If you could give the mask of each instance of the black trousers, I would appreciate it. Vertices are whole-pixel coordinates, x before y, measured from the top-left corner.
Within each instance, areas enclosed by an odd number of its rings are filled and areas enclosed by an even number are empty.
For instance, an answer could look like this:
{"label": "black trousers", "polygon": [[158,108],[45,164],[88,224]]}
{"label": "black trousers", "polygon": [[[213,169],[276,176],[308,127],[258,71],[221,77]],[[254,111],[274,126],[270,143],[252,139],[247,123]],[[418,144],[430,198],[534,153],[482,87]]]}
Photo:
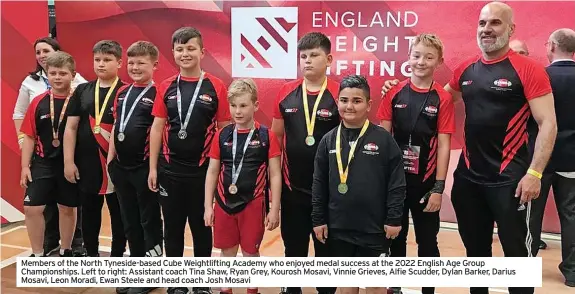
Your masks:
{"label": "black trousers", "polygon": [[[60,240],[59,223],[59,214],[58,207],[56,203],[45,206],[44,212],[45,224],[45,229],[44,248],[46,249],[55,247],[59,244]],[[76,227],[73,238],[72,243],[72,248],[77,249],[81,248],[83,243],[82,232],[81,228],[82,224],[81,217],[82,219],[81,207],[77,207],[77,218]]]}
{"label": "black trousers", "polygon": [[149,172],[149,168],[147,164],[137,169],[127,170],[120,166],[117,160],[113,160],[108,166],[108,170],[115,187],[119,202],[124,227],[124,231],[127,238],[131,257],[139,257],[150,256],[152,257],[163,256],[163,240],[161,212],[158,200],[158,193],[149,190],[147,182]]}
{"label": "black trousers", "polygon": [[532,201],[531,229],[533,233],[533,245],[532,247],[533,255],[536,256],[539,250],[539,245],[541,238],[542,224],[545,208],[551,187],[553,188],[554,196],[559,217],[561,229],[561,239],[562,261],[559,266],[561,272],[568,281],[575,281],[575,178],[567,178],[556,173],[545,173],[542,179],[542,185],[539,198]]}
{"label": "black trousers", "polygon": [[[313,232],[313,227],[311,217],[312,208],[311,201],[311,195],[297,191],[293,191],[284,185],[282,190],[281,205],[282,209],[281,216],[281,235],[284,243],[285,253],[285,257],[307,257],[309,252],[310,234],[313,240],[314,250],[316,257],[330,257],[329,247],[325,244],[320,242],[315,236]],[[322,294],[335,293],[337,288],[318,287],[317,291]],[[290,288],[286,289],[290,293],[300,293],[302,288]]]}
{"label": "black trousers", "polygon": [[127,241],[125,236],[120,207],[116,193],[112,193],[104,195],[81,193],[82,201],[82,226],[84,245],[88,256],[99,256],[99,237],[102,220],[102,210],[105,199],[110,215],[112,235],[111,257],[122,257],[125,251]]}
{"label": "black trousers", "polygon": [[[418,245],[418,257],[440,257],[437,239],[437,235],[439,231],[440,223],[439,211],[435,212],[423,212],[428,202],[422,204],[420,201],[433,187],[435,181],[431,180],[421,183],[421,177],[407,174],[406,177],[407,183],[402,222],[402,229],[397,237],[391,242],[390,251],[391,257],[406,257],[407,245],[407,238],[409,230],[409,212],[411,212],[415,233],[416,241]],[[429,294],[434,293],[435,288],[431,287],[426,287],[421,289],[423,294]]]}
{"label": "black trousers", "polygon": [[165,252],[167,257],[182,257],[184,250],[184,241],[186,222],[189,224],[192,236],[195,257],[210,257],[212,252],[212,246],[213,244],[211,227],[205,226],[204,218],[205,180],[205,176],[193,178],[180,178],[160,173],[159,176],[159,200],[161,207],[164,220],[164,228]]}
{"label": "black trousers", "polygon": [[[497,223],[499,239],[506,257],[525,257],[532,256],[531,247],[532,240],[529,228],[529,218],[533,203],[527,203],[525,209],[519,210],[519,197],[514,197],[517,184],[495,187],[489,187],[477,184],[455,175],[451,199],[456,214],[459,233],[466,249],[468,257],[491,257],[494,225],[494,221]],[[509,287],[509,294],[534,294],[534,288],[517,288]],[[488,294],[488,288],[477,288],[471,287],[470,294]]]}

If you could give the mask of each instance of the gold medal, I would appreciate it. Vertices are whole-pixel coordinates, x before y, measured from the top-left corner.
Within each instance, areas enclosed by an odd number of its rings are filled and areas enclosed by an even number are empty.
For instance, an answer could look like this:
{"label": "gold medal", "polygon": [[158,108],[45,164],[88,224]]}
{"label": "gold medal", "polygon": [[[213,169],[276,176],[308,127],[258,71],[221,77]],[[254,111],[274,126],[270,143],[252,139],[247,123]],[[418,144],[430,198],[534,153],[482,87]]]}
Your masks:
{"label": "gold medal", "polygon": [[328,80],[326,78],[323,83],[319,94],[315,101],[315,103],[312,111],[311,118],[310,117],[308,102],[307,95],[307,89],[306,84],[304,79],[302,83],[303,101],[305,118],[306,120],[307,136],[305,140],[306,145],[311,146],[315,145],[315,139],[313,136],[315,126],[317,110],[322,97],[326,89]]}
{"label": "gold medal", "polygon": [[107,105],[110,98],[119,80],[117,76],[110,88],[107,92],[105,98],[101,107],[100,106],[100,80],[98,79],[95,86],[95,126],[93,129],[94,134],[100,134],[101,130],[100,124],[104,114],[105,110],[108,109]]}
{"label": "gold medal", "polygon": [[313,136],[307,136],[305,140],[306,145],[311,146],[313,146],[315,144],[315,140]]}
{"label": "gold medal", "polygon": [[348,177],[350,164],[352,159],[354,156],[354,152],[358,143],[360,139],[365,133],[369,125],[369,121],[370,120],[366,119],[358,137],[351,145],[348,157],[348,163],[344,171],[343,167],[341,153],[341,122],[339,126],[338,126],[336,138],[336,159],[338,167],[338,170],[340,178],[340,183],[338,186],[338,192],[342,194],[347,193],[349,189],[346,183]]}

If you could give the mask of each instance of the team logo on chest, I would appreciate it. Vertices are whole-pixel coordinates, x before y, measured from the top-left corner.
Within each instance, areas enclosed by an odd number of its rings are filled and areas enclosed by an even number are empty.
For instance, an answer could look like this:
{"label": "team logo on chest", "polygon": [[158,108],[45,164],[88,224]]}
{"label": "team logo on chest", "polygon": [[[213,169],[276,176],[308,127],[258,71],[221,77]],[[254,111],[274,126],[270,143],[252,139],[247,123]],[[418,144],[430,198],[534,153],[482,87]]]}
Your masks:
{"label": "team logo on chest", "polygon": [[514,88],[512,88],[513,83],[507,79],[503,78],[499,78],[501,79],[494,80],[493,83],[494,87],[493,85],[491,88],[497,91],[510,91]]}
{"label": "team logo on chest", "polygon": [[379,146],[376,144],[372,142],[371,142],[366,144],[363,147],[364,150],[361,152],[368,155],[376,155],[380,153],[378,152]]}
{"label": "team logo on chest", "polygon": [[424,108],[424,113],[428,116],[432,117],[436,116],[438,112],[438,108],[436,106],[432,105],[429,105]]}
{"label": "team logo on chest", "polygon": [[407,108],[407,104],[396,104],[395,103],[394,108],[397,108],[402,109]]}
{"label": "team logo on chest", "polygon": [[512,82],[506,79],[499,79],[494,81],[494,85],[500,87],[508,87],[512,86]]}

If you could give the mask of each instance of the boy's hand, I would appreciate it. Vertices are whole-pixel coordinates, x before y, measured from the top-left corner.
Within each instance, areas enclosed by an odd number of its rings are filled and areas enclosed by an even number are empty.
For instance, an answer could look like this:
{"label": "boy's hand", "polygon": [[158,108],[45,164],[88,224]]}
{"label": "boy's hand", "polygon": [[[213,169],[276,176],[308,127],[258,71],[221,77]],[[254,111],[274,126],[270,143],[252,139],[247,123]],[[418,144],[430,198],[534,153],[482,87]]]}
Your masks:
{"label": "boy's hand", "polygon": [[[428,202],[426,206],[423,211],[424,212],[435,212],[439,210],[440,210],[441,206],[442,199],[442,195],[438,193],[432,193],[429,197]],[[425,198],[426,197],[422,198],[420,202],[421,204],[425,203]]]}
{"label": "boy's hand", "polygon": [[266,216],[265,221],[265,226],[267,229],[267,230],[271,231],[275,229],[279,226],[279,211],[273,211],[273,210]]}
{"label": "boy's hand", "polygon": [[320,242],[325,244],[326,239],[327,241],[328,235],[328,229],[327,225],[323,225],[319,226],[313,228],[316,237]]}
{"label": "boy's hand", "polygon": [[213,227],[214,215],[213,207],[205,207],[204,218],[205,226],[209,227]]}
{"label": "boy's hand", "polygon": [[389,80],[385,81],[381,91],[382,96],[383,96],[396,85],[400,82],[399,81],[398,79],[393,79],[395,80]]}
{"label": "boy's hand", "polygon": [[392,226],[384,225],[384,229],[386,233],[386,237],[389,239],[394,239],[397,237],[401,230],[401,226]]}
{"label": "boy's hand", "polygon": [[77,183],[77,180],[80,180],[80,177],[78,169],[74,162],[69,164],[65,164],[64,171],[65,178],[71,183]]}
{"label": "boy's hand", "polygon": [[28,182],[32,182],[31,172],[29,167],[24,167],[26,168],[22,168],[21,172],[21,176],[20,183],[21,187],[25,188],[29,187],[27,186]]}
{"label": "boy's hand", "polygon": [[158,192],[157,183],[157,170],[150,169],[148,179],[148,187],[151,191],[156,192]]}

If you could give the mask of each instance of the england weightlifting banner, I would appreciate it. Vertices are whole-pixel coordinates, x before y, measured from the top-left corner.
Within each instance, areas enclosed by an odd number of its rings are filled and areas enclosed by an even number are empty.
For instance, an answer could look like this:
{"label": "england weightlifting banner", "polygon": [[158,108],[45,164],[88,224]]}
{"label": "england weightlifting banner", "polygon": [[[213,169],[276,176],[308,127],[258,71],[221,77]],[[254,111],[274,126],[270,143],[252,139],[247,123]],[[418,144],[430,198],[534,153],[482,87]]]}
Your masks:
{"label": "england weightlifting banner", "polygon": [[[274,103],[279,87],[287,81],[300,77],[296,41],[307,32],[320,31],[331,39],[334,59],[327,75],[338,81],[347,74],[360,74],[368,77],[372,91],[373,106],[370,117],[374,123],[377,106],[381,99],[380,90],[385,80],[395,78],[404,79],[410,75],[407,59],[410,42],[417,34],[425,32],[438,34],[445,47],[445,60],[436,73],[436,80],[443,84],[447,82],[457,64],[469,56],[479,54],[476,39],[477,21],[480,10],[487,2],[431,1],[190,1],[151,1],[141,2],[101,1],[61,2],[56,1],[58,38],[64,48],[76,58],[79,72],[88,79],[95,79],[92,67],[92,47],[98,40],[111,39],[119,41],[125,49],[136,40],[148,40],[157,45],[160,51],[159,67],[155,74],[155,80],[159,81],[177,73],[171,50],[171,34],[181,26],[193,26],[201,31],[206,52],[201,66],[228,84],[236,77],[250,77],[255,79],[259,89],[260,109],[255,118],[264,124],[271,125]],[[550,33],[559,27],[572,27],[575,14],[575,2],[531,2],[509,1],[510,6],[514,9],[516,26],[514,37],[527,42],[532,57],[547,66],[544,44]],[[462,141],[463,107],[460,103],[456,108],[457,134],[453,137],[450,176],[458,160]],[[452,181],[448,178],[441,216],[443,221],[456,222],[449,196]],[[551,201],[544,225],[544,231],[557,232],[559,225],[554,205]],[[20,208],[22,194],[8,195],[1,196]],[[125,67],[121,71],[121,78],[129,80]],[[14,182],[2,184],[18,185]]]}

